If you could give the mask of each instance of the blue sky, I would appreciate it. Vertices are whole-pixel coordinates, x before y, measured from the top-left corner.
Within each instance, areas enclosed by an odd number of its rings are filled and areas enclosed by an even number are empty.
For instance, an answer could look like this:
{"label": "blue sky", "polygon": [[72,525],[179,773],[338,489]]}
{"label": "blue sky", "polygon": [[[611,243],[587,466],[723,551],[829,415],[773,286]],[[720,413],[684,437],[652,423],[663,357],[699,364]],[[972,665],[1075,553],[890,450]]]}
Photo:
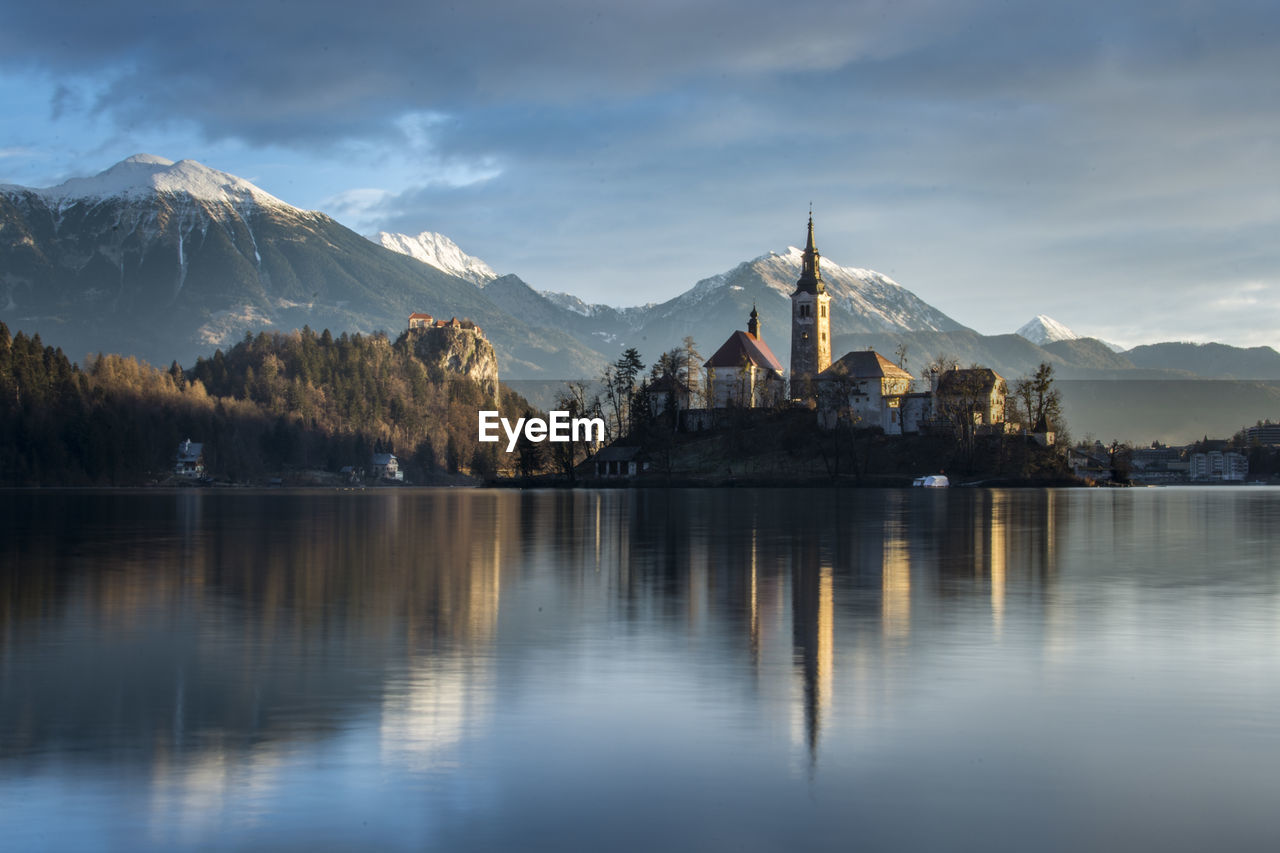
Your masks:
{"label": "blue sky", "polygon": [[247,178],[294,205],[324,210],[356,230],[441,231],[500,272],[514,272],[533,285],[618,305],[665,299],[741,261],[801,241],[812,201],[822,253],[840,264],[877,269],[979,332],[1008,332],[1043,312],[1079,331],[1128,344],[1170,339],[1280,346],[1280,10],[1274,3],[758,2],[717,0],[620,4],[568,0],[449,3],[225,2],[65,2],[9,4],[0,13],[0,93],[6,112],[0,144],[0,182],[42,186],[96,172],[138,151],[194,160]]}

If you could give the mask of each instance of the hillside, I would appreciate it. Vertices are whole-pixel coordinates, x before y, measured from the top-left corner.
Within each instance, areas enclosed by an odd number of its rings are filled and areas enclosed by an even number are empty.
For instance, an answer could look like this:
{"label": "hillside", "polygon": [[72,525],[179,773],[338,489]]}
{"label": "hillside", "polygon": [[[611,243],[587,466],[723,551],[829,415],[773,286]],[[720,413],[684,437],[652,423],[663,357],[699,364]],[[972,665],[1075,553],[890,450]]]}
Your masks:
{"label": "hillside", "polygon": [[1135,347],[1123,354],[1137,367],[1158,367],[1183,371],[1207,378],[1249,379],[1280,379],[1280,353],[1270,347],[1239,348],[1218,343],[1205,343],[1168,342]]}
{"label": "hillside", "polygon": [[535,328],[499,308],[470,282],[370,242],[321,213],[294,208],[243,180],[195,163],[138,155],[88,179],[76,179],[46,190],[0,186],[0,318],[14,326],[41,333],[47,342],[64,346],[76,360],[96,351],[122,352],[165,365],[175,358],[184,364],[216,347],[231,346],[247,332],[310,328],[365,333],[381,330],[398,333],[413,310],[474,319],[495,343],[503,370],[555,376],[591,372],[603,363],[598,355],[555,328]]}
{"label": "hillside", "polygon": [[13,334],[0,322],[0,397],[14,403],[0,408],[0,431],[10,439],[0,444],[0,485],[133,485],[166,480],[179,442],[187,438],[203,444],[209,473],[220,481],[261,482],[270,475],[291,479],[312,471],[335,472],[344,465],[367,466],[373,451],[397,452],[411,481],[422,482],[454,472],[493,475],[500,461],[490,444],[481,449],[476,440],[476,410],[494,407],[516,418],[528,407],[516,394],[496,387],[496,356],[486,340],[469,330],[448,330],[442,335],[407,334],[392,343],[387,337],[306,332],[256,336],[198,361],[190,371],[156,369],[131,358],[104,354],[82,369],[37,336]]}
{"label": "hillside", "polygon": [[1280,381],[1192,380],[1131,380],[1064,380],[1057,383],[1063,398],[1063,409],[1073,438],[1082,439],[1090,435],[1106,442],[1117,440],[1147,444],[1153,440],[1180,446],[1204,437],[1228,438],[1242,428],[1264,419],[1280,417]]}

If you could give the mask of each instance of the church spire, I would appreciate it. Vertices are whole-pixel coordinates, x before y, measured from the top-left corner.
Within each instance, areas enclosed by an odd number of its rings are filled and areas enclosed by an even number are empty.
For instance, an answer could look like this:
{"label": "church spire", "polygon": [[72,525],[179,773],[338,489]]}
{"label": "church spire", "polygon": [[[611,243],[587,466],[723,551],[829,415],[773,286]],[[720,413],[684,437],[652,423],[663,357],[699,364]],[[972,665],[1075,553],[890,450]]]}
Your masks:
{"label": "church spire", "polygon": [[820,269],[820,256],[815,246],[812,209],[810,209],[808,224],[808,234],[806,247],[803,253],[802,273],[796,285],[797,292],[825,293],[825,283],[822,279]]}
{"label": "church spire", "polygon": [[748,334],[757,339],[760,337],[760,322],[755,304],[753,304],[753,308],[751,312],[748,327]]}

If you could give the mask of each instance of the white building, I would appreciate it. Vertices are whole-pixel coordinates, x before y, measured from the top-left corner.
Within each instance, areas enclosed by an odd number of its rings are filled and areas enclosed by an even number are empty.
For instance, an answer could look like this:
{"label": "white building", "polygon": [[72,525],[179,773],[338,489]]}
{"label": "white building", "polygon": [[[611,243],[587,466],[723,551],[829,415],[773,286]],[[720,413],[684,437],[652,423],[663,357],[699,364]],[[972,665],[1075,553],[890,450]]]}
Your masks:
{"label": "white building", "polygon": [[735,331],[705,364],[711,408],[760,408],[775,405],[784,398],[785,388],[782,365],[760,336],[761,324],[756,310],[753,306],[747,332]]}
{"label": "white building", "polygon": [[1248,476],[1248,459],[1244,455],[1229,451],[1212,451],[1192,454],[1190,462],[1191,481],[1212,482],[1243,482]]}
{"label": "white building", "polygon": [[404,478],[403,472],[399,470],[397,457],[390,453],[374,453],[371,460],[371,472],[374,477],[398,482],[402,482]]}
{"label": "white building", "polygon": [[819,424],[828,429],[843,421],[859,428],[879,427],[887,434],[917,433],[921,421],[927,417],[927,395],[911,394],[912,375],[880,354],[867,350],[848,353],[821,372],[818,377]]}

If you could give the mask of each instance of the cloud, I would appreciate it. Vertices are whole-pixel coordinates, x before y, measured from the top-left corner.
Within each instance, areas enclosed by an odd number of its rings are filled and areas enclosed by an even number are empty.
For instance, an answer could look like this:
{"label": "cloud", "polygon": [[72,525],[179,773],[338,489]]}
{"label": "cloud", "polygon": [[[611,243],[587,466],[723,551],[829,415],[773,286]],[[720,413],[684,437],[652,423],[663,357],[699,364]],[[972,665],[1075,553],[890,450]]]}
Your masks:
{"label": "cloud", "polygon": [[[773,0],[663,0],[647,4],[506,0],[451,5],[400,0],[358,10],[343,2],[120,3],[12,4],[0,29],[0,75],[39,71],[50,80],[52,122],[70,139],[88,114],[122,139],[153,138],[175,126],[209,150],[269,151],[294,177],[273,185],[269,168],[251,165],[268,187],[324,183],[310,201],[363,230],[444,231],[500,270],[517,272],[535,284],[620,303],[664,298],[745,258],[801,240],[805,205],[815,202],[824,250],[838,262],[881,269],[962,321],[989,331],[1008,331],[1042,310],[1081,329],[1121,328],[1163,300],[1187,306],[1213,282],[1273,281],[1280,259],[1274,240],[1280,209],[1270,176],[1280,172],[1279,8],[1264,2],[1080,2],[1067,5],[961,0],[778,3]],[[1243,316],[1222,310],[1211,315],[1224,331]]]}
{"label": "cloud", "polygon": [[356,188],[336,194],[325,199],[321,208],[327,213],[356,230],[364,232],[369,230],[367,223],[376,222],[379,214],[393,194],[387,190],[375,188]]}
{"label": "cloud", "polygon": [[134,122],[163,114],[184,116],[203,123],[211,137],[226,134],[259,139],[358,136],[383,127],[407,110],[457,110],[476,103],[564,103],[649,92],[707,74],[753,75],[792,70],[834,68],[860,57],[880,56],[913,37],[913,25],[946,7],[936,2],[782,5],[764,0],[601,5],[583,0],[497,0],[451,5],[400,0],[361,10],[333,0],[293,3],[156,4],[127,0],[110,4],[81,3],[52,10],[31,3],[9,11],[0,40],[0,54],[11,67],[42,67],[55,74],[106,75],[112,82],[101,104]]}

